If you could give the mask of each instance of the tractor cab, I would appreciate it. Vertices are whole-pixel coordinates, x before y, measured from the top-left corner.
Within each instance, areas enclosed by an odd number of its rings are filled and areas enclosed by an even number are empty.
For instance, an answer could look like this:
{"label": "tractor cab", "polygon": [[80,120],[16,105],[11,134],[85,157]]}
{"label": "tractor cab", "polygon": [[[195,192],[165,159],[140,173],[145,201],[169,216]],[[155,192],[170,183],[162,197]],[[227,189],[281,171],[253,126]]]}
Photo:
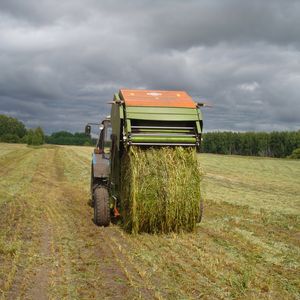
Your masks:
{"label": "tractor cab", "polygon": [[100,130],[95,149],[94,150],[94,154],[99,154],[103,155],[103,159],[104,158],[110,159],[110,154],[112,142],[111,136],[112,134],[112,129],[111,125],[110,116],[106,117],[102,122],[103,123],[88,123],[85,127],[85,134],[90,136],[91,134],[91,126],[94,125],[98,125]]}
{"label": "tractor cab", "polygon": [[112,132],[111,122],[109,117],[108,117],[101,123],[100,128],[100,132],[94,152],[98,154],[103,154],[103,157],[109,159],[110,157],[110,155],[112,140],[111,138]]}

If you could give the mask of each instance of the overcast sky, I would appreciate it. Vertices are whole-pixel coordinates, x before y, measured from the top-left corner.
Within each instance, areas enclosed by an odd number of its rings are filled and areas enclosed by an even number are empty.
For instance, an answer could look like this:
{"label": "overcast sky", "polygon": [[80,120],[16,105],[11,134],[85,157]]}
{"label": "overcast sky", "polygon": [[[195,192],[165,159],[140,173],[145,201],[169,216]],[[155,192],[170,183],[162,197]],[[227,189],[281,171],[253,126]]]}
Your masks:
{"label": "overcast sky", "polygon": [[108,102],[119,88],[173,89],[186,90],[194,99],[213,103],[213,108],[204,110],[204,130],[296,130],[300,128],[300,1],[279,0],[275,1],[263,0],[202,0],[189,1],[175,0],[134,0],[130,1],[72,0],[68,1],[58,0],[0,0],[0,112],[20,119],[29,127],[42,126],[47,133],[60,130],[82,131],[86,122],[99,120],[109,113]]}

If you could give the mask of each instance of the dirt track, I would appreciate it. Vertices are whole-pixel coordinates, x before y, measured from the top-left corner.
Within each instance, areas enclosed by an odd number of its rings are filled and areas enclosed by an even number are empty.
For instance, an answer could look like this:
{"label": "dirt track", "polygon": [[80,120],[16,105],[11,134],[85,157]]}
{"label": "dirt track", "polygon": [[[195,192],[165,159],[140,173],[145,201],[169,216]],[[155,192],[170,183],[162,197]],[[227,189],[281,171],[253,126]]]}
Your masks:
{"label": "dirt track", "polygon": [[[78,182],[74,183],[64,175],[66,154],[63,149],[56,148],[26,150],[22,158],[24,163],[20,164],[20,160],[15,160],[16,152],[12,154],[13,159],[6,160],[2,166],[1,173],[7,173],[14,178],[19,178],[19,185],[23,180],[28,182],[23,189],[14,195],[8,205],[1,207],[1,215],[6,219],[1,221],[1,229],[7,229],[11,241],[23,240],[23,244],[17,243],[12,251],[14,255],[11,261],[2,262],[6,271],[6,275],[3,293],[7,298],[15,299],[19,297],[31,299],[46,299],[50,296],[57,298],[66,297],[73,299],[101,299],[105,297],[113,297],[114,299],[153,298],[153,291],[144,286],[142,278],[121,251],[119,247],[115,247],[115,242],[124,240],[123,236],[119,229],[115,227],[105,229],[101,228],[96,228],[91,219],[91,210],[87,205],[89,195],[87,189]],[[83,161],[78,157],[68,164],[72,170],[79,168]],[[77,164],[72,166],[73,161]]]}
{"label": "dirt track", "polygon": [[[10,145],[0,157],[0,173],[1,177],[0,196],[0,296],[4,299],[154,299],[219,298],[238,298],[242,296],[275,299],[282,296],[293,299],[297,294],[297,275],[299,267],[296,263],[298,255],[299,238],[290,238],[291,232],[284,227],[277,230],[269,224],[258,226],[264,216],[252,213],[249,209],[228,204],[210,203],[206,217],[208,225],[211,220],[219,220],[224,211],[230,212],[232,218],[227,224],[230,228],[217,229],[218,223],[205,226],[195,233],[175,235],[153,236],[149,235],[129,236],[119,227],[99,228],[92,223],[92,210],[87,204],[89,197],[89,148],[59,147],[28,148],[24,146]],[[291,247],[289,251],[296,256],[295,261],[286,263],[278,258],[279,252],[274,253],[277,260],[262,256],[261,247],[265,246],[247,237],[242,238],[247,228],[264,240],[268,230],[273,230],[273,239],[278,242],[274,249],[285,243]],[[233,229],[240,227],[242,234],[238,237],[238,231]],[[248,223],[240,217],[247,214]],[[297,225],[297,218],[293,222]]]}

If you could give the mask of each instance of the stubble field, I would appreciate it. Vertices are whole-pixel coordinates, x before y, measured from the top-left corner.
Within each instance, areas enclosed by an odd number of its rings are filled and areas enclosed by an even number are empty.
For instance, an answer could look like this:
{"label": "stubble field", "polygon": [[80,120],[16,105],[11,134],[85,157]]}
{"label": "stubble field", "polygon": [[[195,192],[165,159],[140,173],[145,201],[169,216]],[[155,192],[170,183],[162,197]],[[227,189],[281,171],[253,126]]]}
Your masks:
{"label": "stubble field", "polygon": [[24,145],[0,144],[0,299],[213,299],[300,299],[300,161],[290,160],[201,154],[199,158],[204,174],[202,185],[205,202],[204,219],[193,233],[158,235],[129,235],[116,225],[105,228],[96,227],[92,220],[92,209],[88,206],[90,173],[90,159],[92,147],[73,147],[45,146],[38,148],[31,148]]}

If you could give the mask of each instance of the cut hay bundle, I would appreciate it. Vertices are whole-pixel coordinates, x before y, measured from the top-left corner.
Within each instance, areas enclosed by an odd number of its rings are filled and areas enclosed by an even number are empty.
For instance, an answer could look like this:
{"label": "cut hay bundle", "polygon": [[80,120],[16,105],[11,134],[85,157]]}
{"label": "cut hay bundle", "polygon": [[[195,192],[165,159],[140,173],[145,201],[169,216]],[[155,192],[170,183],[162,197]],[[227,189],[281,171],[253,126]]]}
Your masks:
{"label": "cut hay bundle", "polygon": [[125,229],[132,233],[147,232],[152,233],[161,232],[165,233],[173,231],[177,232],[182,230],[189,231],[193,230],[199,218],[200,210],[200,186],[201,174],[194,149],[178,147],[170,148],[166,147],[158,148],[151,148],[143,150],[137,147],[132,147],[123,155],[121,173],[121,197],[122,213]]}

